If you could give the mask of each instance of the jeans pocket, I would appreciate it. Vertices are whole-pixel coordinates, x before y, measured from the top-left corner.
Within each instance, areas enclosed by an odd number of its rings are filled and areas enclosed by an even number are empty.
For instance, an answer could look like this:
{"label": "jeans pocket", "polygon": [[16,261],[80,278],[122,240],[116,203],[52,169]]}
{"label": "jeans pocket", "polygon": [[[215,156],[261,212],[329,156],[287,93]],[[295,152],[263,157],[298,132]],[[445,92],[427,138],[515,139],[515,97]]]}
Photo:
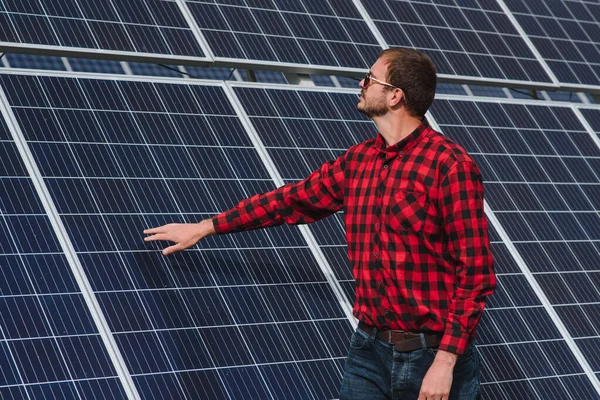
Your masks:
{"label": "jeans pocket", "polygon": [[435,357],[437,355],[438,349],[437,347],[433,348],[427,348],[427,352],[428,352]]}
{"label": "jeans pocket", "polygon": [[365,332],[357,328],[351,337],[350,346],[351,349],[358,350],[362,349],[370,343],[370,336]]}
{"label": "jeans pocket", "polygon": [[463,354],[458,357],[456,364],[466,364],[472,362],[473,358],[473,350],[472,346],[468,346],[466,350]]}

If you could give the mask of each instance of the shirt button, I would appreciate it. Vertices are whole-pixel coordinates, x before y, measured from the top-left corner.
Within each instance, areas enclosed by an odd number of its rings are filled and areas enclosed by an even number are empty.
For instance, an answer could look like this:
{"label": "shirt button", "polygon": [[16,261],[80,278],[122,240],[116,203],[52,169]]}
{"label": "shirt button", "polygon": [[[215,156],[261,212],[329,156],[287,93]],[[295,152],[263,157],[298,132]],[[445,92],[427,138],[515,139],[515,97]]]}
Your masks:
{"label": "shirt button", "polygon": [[378,253],[376,252],[374,252],[374,256],[377,257],[378,255]]}
{"label": "shirt button", "polygon": [[383,169],[385,169],[389,168],[388,167],[387,163],[386,165],[385,163],[383,167],[385,168]]}
{"label": "shirt button", "polygon": [[389,310],[386,309],[384,313],[386,314],[384,315],[388,315],[389,311]]}
{"label": "shirt button", "polygon": [[381,286],[382,284],[382,282],[381,281],[377,281],[377,285]]}
{"label": "shirt button", "polygon": [[379,227],[379,223],[377,221],[375,224],[376,229],[377,228]]}
{"label": "shirt button", "polygon": [[401,151],[398,153],[402,155],[403,153],[403,151]]}

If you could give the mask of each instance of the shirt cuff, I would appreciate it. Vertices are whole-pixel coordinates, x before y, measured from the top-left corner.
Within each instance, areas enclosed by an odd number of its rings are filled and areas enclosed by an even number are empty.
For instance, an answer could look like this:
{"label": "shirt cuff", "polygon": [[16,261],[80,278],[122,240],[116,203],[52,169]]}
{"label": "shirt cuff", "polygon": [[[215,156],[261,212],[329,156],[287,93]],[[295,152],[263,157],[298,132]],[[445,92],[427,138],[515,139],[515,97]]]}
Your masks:
{"label": "shirt cuff", "polygon": [[468,333],[463,331],[457,324],[451,324],[447,326],[439,346],[439,349],[453,353],[458,355],[462,355],[466,350],[471,341],[471,337]]}
{"label": "shirt cuff", "polygon": [[231,221],[231,215],[230,217],[231,212],[224,212],[218,215],[211,217],[216,234],[220,234],[229,233],[234,229],[234,225]]}

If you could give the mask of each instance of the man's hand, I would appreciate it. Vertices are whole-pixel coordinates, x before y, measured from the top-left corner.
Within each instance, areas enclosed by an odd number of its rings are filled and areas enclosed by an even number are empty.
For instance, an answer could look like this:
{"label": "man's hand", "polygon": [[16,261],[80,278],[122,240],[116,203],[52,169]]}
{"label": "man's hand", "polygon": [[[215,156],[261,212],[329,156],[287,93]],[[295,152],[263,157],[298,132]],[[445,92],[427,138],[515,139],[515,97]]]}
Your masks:
{"label": "man's hand", "polygon": [[168,255],[186,249],[195,245],[203,238],[215,233],[214,226],[211,219],[206,219],[199,223],[183,224],[173,223],[154,228],[144,230],[143,233],[150,235],[144,238],[145,242],[161,240],[175,242],[176,244],[168,247],[163,250],[163,255]]}
{"label": "man's hand", "polygon": [[448,400],[452,384],[454,366],[458,357],[458,355],[439,349],[433,363],[424,377],[419,394],[418,400]]}

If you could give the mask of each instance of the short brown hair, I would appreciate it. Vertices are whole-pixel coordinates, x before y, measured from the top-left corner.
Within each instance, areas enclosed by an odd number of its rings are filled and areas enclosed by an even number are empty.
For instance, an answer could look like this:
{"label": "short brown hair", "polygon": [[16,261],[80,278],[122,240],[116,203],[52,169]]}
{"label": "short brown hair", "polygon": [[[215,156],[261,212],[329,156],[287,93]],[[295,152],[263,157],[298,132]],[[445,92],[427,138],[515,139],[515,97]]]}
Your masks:
{"label": "short brown hair", "polygon": [[423,117],[433,102],[435,94],[437,79],[435,66],[429,56],[416,50],[405,48],[389,48],[380,53],[379,58],[384,58],[388,65],[386,77],[387,82],[403,90],[406,97],[406,107],[410,114],[416,116]]}

